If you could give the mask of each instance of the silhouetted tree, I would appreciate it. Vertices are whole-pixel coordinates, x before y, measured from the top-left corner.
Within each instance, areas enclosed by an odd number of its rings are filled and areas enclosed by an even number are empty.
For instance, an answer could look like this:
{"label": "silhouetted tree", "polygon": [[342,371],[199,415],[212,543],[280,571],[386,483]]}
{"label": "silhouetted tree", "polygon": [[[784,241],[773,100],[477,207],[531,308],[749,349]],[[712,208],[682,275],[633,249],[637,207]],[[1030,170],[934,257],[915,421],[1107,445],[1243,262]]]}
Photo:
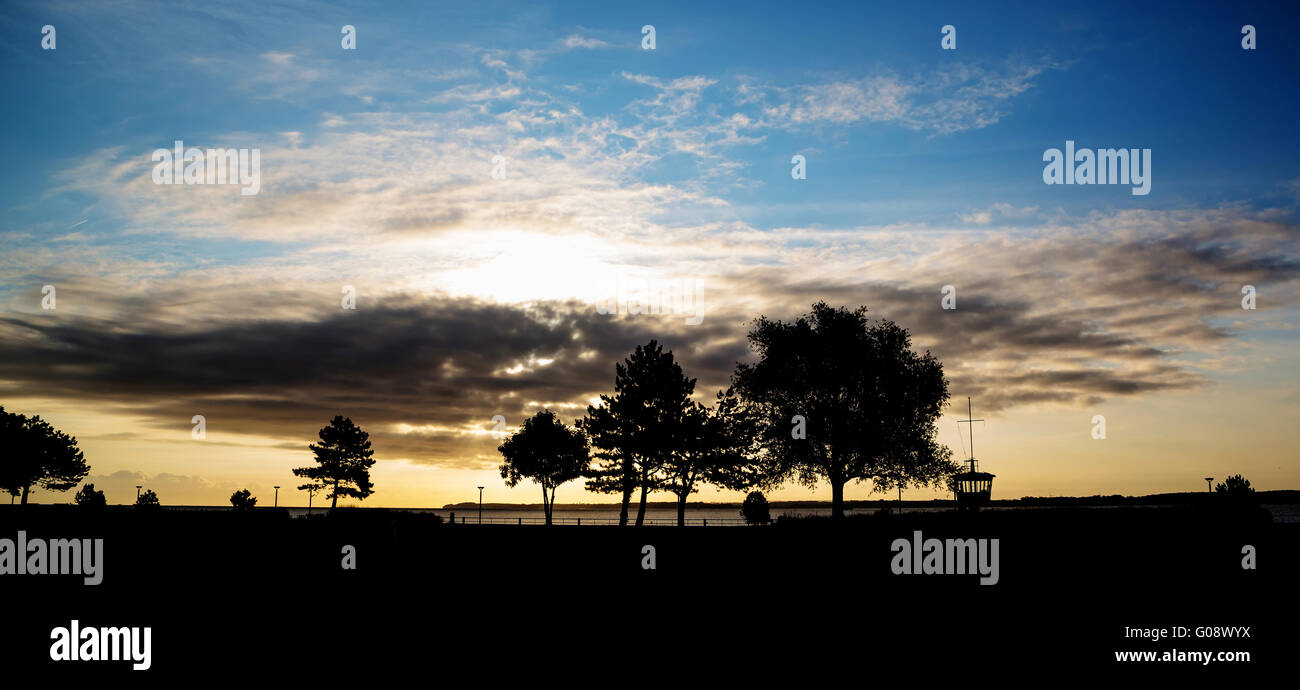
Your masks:
{"label": "silhouetted tree", "polygon": [[685,526],[685,509],[689,495],[697,490],[697,484],[705,481],[720,453],[717,441],[718,430],[709,410],[697,403],[691,402],[678,419],[670,420],[672,430],[661,438],[668,451],[662,466],[663,480],[659,485],[675,495],[677,500],[677,526]]}
{"label": "silhouetted tree", "polygon": [[332,508],[336,507],[338,496],[352,497],[362,501],[374,492],[369,473],[375,461],[368,434],[353,423],[350,419],[340,415],[333,418],[328,426],[321,429],[319,433],[321,444],[309,444],[318,464],[314,467],[296,468],[292,470],[294,475],[311,479],[318,488],[328,490]]}
{"label": "silhouetted tree", "polygon": [[749,525],[766,524],[770,522],[770,515],[769,504],[763,493],[759,491],[752,491],[745,498],[740,511],[741,514]]}
{"label": "silhouetted tree", "polygon": [[724,488],[739,491],[746,491],[757,488],[772,488],[779,484],[779,471],[770,466],[770,460],[760,441],[760,434],[763,429],[762,421],[752,414],[753,409],[743,403],[737,395],[733,386],[719,392],[710,416],[715,426],[714,440],[720,456],[710,469],[709,482]]}
{"label": "silhouetted tree", "polygon": [[[914,482],[943,482],[952,451],[936,443],[935,425],[949,396],[941,363],[928,352],[923,355],[912,352],[909,333],[890,320],[868,321],[865,307],[850,311],[820,302],[812,306],[812,312],[790,323],[759,317],[747,337],[760,358],[753,364],[738,364],[732,381],[737,393],[760,424],[759,438],[773,478],[791,477],[810,487],[824,479],[832,488],[832,517],[843,517],[844,485],[853,480],[893,481],[894,474]],[[794,439],[794,416],[803,416],[807,437]]]}
{"label": "silhouetted tree", "polygon": [[750,461],[753,448],[753,436],[733,391],[729,389],[718,393],[716,405],[710,409],[692,401],[681,417],[672,421],[671,431],[663,435],[663,443],[670,451],[662,467],[663,480],[660,486],[677,496],[677,525],[685,526],[685,512],[688,498],[703,482],[738,490],[748,488],[763,478]]}
{"label": "silhouetted tree", "polygon": [[298,486],[298,490],[303,490],[308,492],[309,496],[308,515],[311,515],[313,497],[322,487],[316,484],[309,483]]}
{"label": "silhouetted tree", "polygon": [[550,410],[542,410],[524,422],[516,433],[509,438],[498,448],[506,462],[500,466],[501,476],[510,488],[525,479],[532,479],[541,485],[544,502],[545,524],[551,525],[555,490],[559,485],[585,475],[591,463],[587,439],[581,430],[568,427],[558,420]]}
{"label": "silhouetted tree", "polygon": [[159,499],[155,492],[150,489],[146,489],[138,497],[135,503],[135,507],[140,510],[154,510],[160,507]]}
{"label": "silhouetted tree", "polygon": [[26,439],[25,429],[26,417],[20,414],[8,412],[0,405],[0,489],[14,497],[21,495],[26,484],[24,477],[27,473],[26,463],[20,461],[19,454]]}
{"label": "silhouetted tree", "polygon": [[230,497],[230,501],[235,511],[250,511],[254,509],[258,498],[252,496],[250,491],[246,489],[242,489],[234,492]]}
{"label": "silhouetted tree", "polygon": [[65,491],[77,485],[88,474],[90,469],[77,445],[76,439],[54,428],[38,416],[29,417],[19,414],[6,412],[0,406],[0,448],[5,449],[0,461],[0,488],[13,495],[21,493],[21,504],[27,504],[31,487],[35,485],[48,490]]}
{"label": "silhouetted tree", "polygon": [[96,489],[93,483],[87,483],[74,495],[74,501],[77,505],[89,508],[100,508],[106,506],[107,502],[104,492]]}
{"label": "silhouetted tree", "polygon": [[587,417],[578,423],[596,449],[597,464],[592,479],[587,482],[587,490],[605,493],[622,492],[620,525],[627,525],[627,511],[632,491],[640,486],[641,492],[636,524],[643,525],[647,494],[658,487],[662,478],[660,472],[672,453],[671,435],[690,405],[695,381],[684,376],[671,351],[666,352],[652,339],[647,345],[638,347],[623,364],[616,364],[615,396],[601,395],[601,406],[588,406]]}
{"label": "silhouetted tree", "polygon": [[638,467],[631,445],[630,421],[622,414],[616,416],[612,410],[616,399],[601,395],[602,406],[588,406],[586,417],[577,421],[577,425],[588,437],[597,463],[584,487],[590,492],[621,494],[619,525],[626,526],[628,519],[628,510],[631,496],[637,485]]}

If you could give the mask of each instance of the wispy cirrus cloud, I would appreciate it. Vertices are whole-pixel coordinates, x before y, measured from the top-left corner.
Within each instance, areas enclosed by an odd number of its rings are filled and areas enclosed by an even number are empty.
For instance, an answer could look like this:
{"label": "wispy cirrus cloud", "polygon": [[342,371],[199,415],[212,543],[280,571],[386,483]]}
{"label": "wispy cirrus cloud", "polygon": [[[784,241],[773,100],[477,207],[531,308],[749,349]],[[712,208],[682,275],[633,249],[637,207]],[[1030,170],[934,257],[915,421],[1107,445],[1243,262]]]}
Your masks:
{"label": "wispy cirrus cloud", "polygon": [[744,84],[739,97],[741,103],[758,105],[761,110],[761,125],[778,128],[862,124],[867,123],[890,124],[911,130],[943,135],[984,128],[997,123],[1010,112],[1013,99],[1029,90],[1046,71],[1064,69],[1063,64],[1053,60],[1043,60],[1035,64],[1008,63],[997,67],[982,67],[970,64],[959,64],[937,68],[930,72],[905,77],[891,71],[872,76],[853,79],[806,83],[793,86],[766,85],[752,82]]}

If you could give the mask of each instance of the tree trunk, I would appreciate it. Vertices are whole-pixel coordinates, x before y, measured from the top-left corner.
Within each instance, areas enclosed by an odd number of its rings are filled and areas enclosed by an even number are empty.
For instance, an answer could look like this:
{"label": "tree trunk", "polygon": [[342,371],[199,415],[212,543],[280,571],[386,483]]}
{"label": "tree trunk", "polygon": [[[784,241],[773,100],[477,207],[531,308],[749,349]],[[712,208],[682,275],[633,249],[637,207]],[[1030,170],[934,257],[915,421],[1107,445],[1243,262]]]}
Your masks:
{"label": "tree trunk", "polygon": [[678,495],[677,516],[677,524],[680,528],[685,526],[685,517],[686,505],[688,494],[684,493]]}
{"label": "tree trunk", "polygon": [[21,505],[28,505],[28,500],[30,485],[25,485],[22,492],[21,499]]}
{"label": "tree trunk", "polygon": [[647,473],[643,473],[641,484],[641,492],[638,511],[635,525],[639,527],[643,525],[645,513],[648,490],[648,480]]}
{"label": "tree trunk", "polygon": [[543,497],[543,503],[545,519],[545,525],[552,525],[552,505],[550,497],[549,498],[547,488],[544,484],[542,487]]}
{"label": "tree trunk", "polygon": [[831,480],[832,488],[832,519],[842,519],[844,516],[843,505],[844,481],[836,480]]}
{"label": "tree trunk", "polygon": [[336,480],[333,485],[333,494],[332,498],[331,509],[335,508],[337,504],[338,492],[338,481]]}
{"label": "tree trunk", "polygon": [[619,523],[620,528],[628,525],[629,506],[633,488],[630,482],[625,482],[622,496]]}

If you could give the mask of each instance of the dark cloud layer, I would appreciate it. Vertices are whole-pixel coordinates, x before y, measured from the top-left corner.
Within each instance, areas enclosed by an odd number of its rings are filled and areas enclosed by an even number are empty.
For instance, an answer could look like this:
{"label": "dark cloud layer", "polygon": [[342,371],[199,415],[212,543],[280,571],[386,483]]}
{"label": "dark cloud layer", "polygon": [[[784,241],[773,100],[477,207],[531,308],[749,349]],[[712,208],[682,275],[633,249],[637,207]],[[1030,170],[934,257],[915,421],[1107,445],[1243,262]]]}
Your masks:
{"label": "dark cloud layer", "polygon": [[[693,352],[697,343],[719,338],[721,323],[675,328],[664,319],[602,316],[589,306],[561,302],[521,308],[462,299],[388,300],[384,305],[355,311],[342,311],[318,320],[227,323],[184,333],[83,319],[4,318],[0,354],[0,396],[32,395],[129,406],[148,416],[158,428],[187,429],[193,414],[204,414],[209,428],[307,441],[334,414],[346,414],[371,431],[379,455],[455,466],[495,449],[493,437],[456,433],[461,429],[491,427],[493,415],[504,415],[512,427],[537,408],[528,403],[585,405],[587,399],[612,388],[613,363],[653,337],[682,353]],[[685,361],[691,375],[724,381],[744,345]],[[567,418],[581,415],[581,408],[558,409]],[[418,428],[409,434],[392,430],[399,423]]]}
{"label": "dark cloud layer", "polygon": [[[589,398],[611,390],[614,364],[652,337],[674,350],[705,401],[726,382],[736,362],[749,356],[745,333],[754,313],[745,313],[724,297],[742,295],[773,318],[795,318],[814,301],[869,306],[872,316],[892,318],[913,332],[915,347],[932,350],[944,362],[954,397],[976,396],[987,412],[1028,404],[1091,405],[1110,398],[1205,386],[1218,350],[1238,336],[1232,322],[1250,313],[1240,308],[1240,286],[1254,283],[1269,296],[1261,310],[1293,304],[1299,267],[1294,259],[1295,229],[1266,224],[1242,240],[1210,227],[1163,236],[1056,237],[1013,245],[999,241],[978,242],[949,253],[939,252],[906,279],[852,282],[792,275],[777,268],[754,269],[730,280],[699,326],[666,315],[608,316],[580,302],[545,302],[522,306],[440,296],[389,297],[358,310],[326,309],[313,297],[261,293],[250,298],[268,307],[254,319],[203,317],[180,323],[171,315],[193,295],[131,298],[129,308],[106,316],[16,314],[0,320],[0,398],[43,397],[109,405],[144,415],[156,429],[185,430],[193,414],[205,415],[210,432],[260,435],[303,447],[333,414],[348,415],[372,432],[378,456],[455,467],[495,464],[497,439],[485,432],[499,413],[512,428],[543,404],[569,419],[580,416]],[[959,308],[942,310],[940,287],[955,284]],[[107,286],[102,295],[83,295],[103,303],[113,299]]]}
{"label": "dark cloud layer", "polygon": [[[932,350],[944,363],[954,396],[976,395],[987,412],[1030,403],[1094,404],[1107,398],[1205,386],[1223,348],[1242,334],[1234,324],[1266,311],[1295,306],[1300,264],[1295,258],[1300,233],[1294,226],[1278,223],[1210,224],[1143,232],[1111,231],[1033,239],[972,241],[933,255],[908,277],[889,281],[850,283],[828,279],[794,279],[774,269],[755,270],[744,279],[742,289],[762,295],[778,315],[789,318],[820,298],[833,304],[868,305],[871,315],[896,320],[912,332],[915,346]],[[1241,309],[1241,288],[1250,284],[1269,296],[1254,313]],[[957,309],[943,310],[940,292],[945,284],[956,288]],[[1182,356],[1199,354],[1197,363]]]}

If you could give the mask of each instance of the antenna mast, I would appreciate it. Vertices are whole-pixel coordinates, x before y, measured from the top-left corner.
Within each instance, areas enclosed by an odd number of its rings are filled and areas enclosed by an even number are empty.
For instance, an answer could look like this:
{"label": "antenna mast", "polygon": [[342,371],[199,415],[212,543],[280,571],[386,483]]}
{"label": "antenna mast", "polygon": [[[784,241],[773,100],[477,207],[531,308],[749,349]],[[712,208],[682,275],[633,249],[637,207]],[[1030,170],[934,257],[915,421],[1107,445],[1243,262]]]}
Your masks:
{"label": "antenna mast", "polygon": [[968,420],[959,420],[957,424],[966,423],[970,425],[969,435],[970,441],[970,456],[969,460],[971,473],[976,471],[976,463],[973,451],[973,422],[978,421],[982,422],[985,420],[972,418],[972,410],[971,399],[968,395]]}

